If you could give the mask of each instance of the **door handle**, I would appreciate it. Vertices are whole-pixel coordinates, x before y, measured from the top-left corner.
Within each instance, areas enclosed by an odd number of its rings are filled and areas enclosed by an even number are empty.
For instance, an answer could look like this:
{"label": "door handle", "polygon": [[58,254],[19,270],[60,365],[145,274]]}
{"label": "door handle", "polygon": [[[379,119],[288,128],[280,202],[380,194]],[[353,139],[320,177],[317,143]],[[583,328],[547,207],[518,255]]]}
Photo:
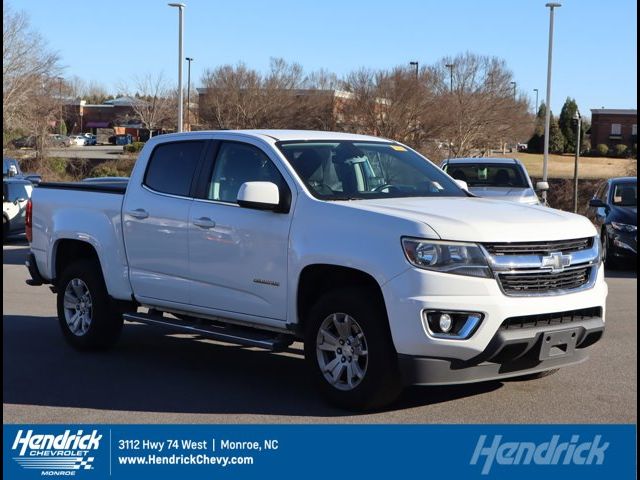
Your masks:
{"label": "door handle", "polygon": [[207,217],[202,217],[193,221],[193,224],[201,228],[205,229],[209,229],[214,228],[216,224],[215,221],[214,221]]}
{"label": "door handle", "polygon": [[127,214],[128,215],[137,219],[144,219],[148,217],[149,215],[147,211],[141,208],[126,212]]}

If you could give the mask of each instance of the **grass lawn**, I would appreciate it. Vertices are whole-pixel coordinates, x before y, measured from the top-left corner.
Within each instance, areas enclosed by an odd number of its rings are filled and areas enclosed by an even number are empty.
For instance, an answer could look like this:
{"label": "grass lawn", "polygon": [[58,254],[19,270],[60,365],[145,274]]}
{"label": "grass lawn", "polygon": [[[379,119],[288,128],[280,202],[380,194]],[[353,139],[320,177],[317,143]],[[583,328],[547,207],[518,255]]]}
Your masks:
{"label": "grass lawn", "polygon": [[[626,159],[602,157],[580,157],[579,164],[579,178],[587,179],[604,178],[608,178],[629,175],[632,167],[637,165],[637,159]],[[574,155],[569,154],[565,155],[549,154],[548,171],[549,178],[573,178],[574,168]],[[531,177],[542,178],[543,162],[543,155],[518,152],[504,155],[507,158],[513,158],[514,156],[524,163]],[[497,157],[501,156],[493,154]]]}

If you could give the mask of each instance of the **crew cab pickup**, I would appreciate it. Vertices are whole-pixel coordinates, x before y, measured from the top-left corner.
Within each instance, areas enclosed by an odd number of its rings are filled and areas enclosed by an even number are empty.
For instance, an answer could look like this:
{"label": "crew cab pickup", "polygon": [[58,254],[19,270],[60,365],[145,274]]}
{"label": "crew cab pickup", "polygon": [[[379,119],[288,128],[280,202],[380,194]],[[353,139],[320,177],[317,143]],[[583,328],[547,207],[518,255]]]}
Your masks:
{"label": "crew cab pickup", "polygon": [[144,147],[128,181],[45,184],[34,190],[27,216],[27,233],[31,243],[27,264],[33,285],[50,284],[56,293],[59,322],[66,341],[78,349],[103,348],[115,343],[125,320],[160,325],[228,342],[276,350],[302,340],[307,363],[322,394],[341,407],[357,409],[376,408],[393,402],[405,384],[455,384],[519,376],[534,377],[585,360],[588,348],[600,339],[604,330],[606,287],[597,232],[585,217],[548,208],[475,197],[423,156],[403,144],[374,137],[330,132],[264,130],[194,132],[155,136]]}

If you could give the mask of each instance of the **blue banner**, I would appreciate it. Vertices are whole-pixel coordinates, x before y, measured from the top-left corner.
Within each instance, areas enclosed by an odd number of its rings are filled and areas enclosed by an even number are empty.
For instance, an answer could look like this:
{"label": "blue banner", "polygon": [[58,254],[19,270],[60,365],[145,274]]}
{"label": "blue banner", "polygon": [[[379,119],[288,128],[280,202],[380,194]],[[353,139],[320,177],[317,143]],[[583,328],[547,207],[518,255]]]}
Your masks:
{"label": "blue banner", "polygon": [[376,478],[439,478],[568,479],[636,478],[636,425],[192,425],[3,425],[3,478],[14,479],[56,478],[99,479],[176,479],[208,479],[293,478],[314,479],[343,478],[357,479]]}

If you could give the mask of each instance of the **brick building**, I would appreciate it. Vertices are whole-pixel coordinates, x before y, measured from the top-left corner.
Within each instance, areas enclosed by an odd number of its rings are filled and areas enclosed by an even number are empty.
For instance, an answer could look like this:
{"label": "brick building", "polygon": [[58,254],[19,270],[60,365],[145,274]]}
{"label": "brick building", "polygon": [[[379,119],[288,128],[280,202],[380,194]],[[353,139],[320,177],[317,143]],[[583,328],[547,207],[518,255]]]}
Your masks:
{"label": "brick building", "polygon": [[595,150],[600,143],[606,145],[611,149],[615,149],[615,146],[621,144],[625,145],[631,150],[637,142],[637,109],[603,109],[592,109],[591,128],[590,133],[591,145],[591,149]]}

